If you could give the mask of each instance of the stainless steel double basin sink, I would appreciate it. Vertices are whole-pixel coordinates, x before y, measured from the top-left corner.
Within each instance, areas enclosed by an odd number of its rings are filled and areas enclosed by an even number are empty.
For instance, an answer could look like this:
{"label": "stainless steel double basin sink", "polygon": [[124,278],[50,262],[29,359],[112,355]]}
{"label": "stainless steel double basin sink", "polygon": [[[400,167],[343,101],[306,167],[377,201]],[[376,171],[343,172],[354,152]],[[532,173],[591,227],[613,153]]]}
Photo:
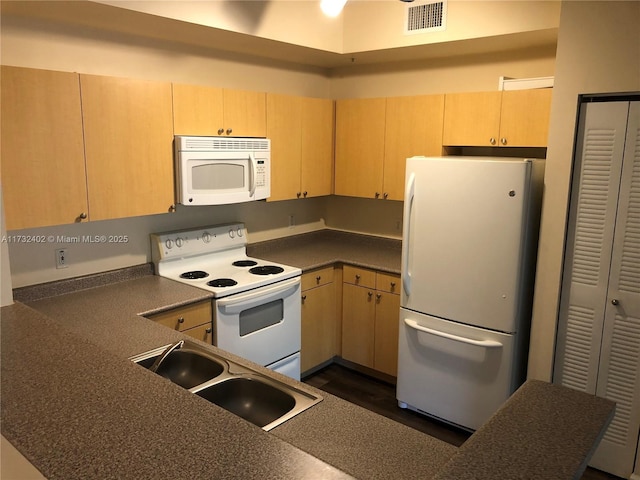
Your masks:
{"label": "stainless steel double basin sink", "polygon": [[188,340],[165,346],[131,357],[132,361],[164,377],[195,394],[215,404],[268,431],[323,400],[321,396],[307,392],[277,380],[211,352],[206,348]]}

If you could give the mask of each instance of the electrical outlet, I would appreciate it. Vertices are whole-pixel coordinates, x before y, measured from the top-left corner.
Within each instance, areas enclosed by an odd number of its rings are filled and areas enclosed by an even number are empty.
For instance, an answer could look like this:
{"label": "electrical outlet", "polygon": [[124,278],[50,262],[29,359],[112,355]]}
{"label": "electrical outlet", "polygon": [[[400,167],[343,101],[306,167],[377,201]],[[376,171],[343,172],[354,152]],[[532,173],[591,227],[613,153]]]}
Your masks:
{"label": "electrical outlet", "polygon": [[289,228],[293,228],[295,225],[295,217],[292,213],[290,216],[289,214]]}
{"label": "electrical outlet", "polygon": [[59,249],[55,251],[56,257],[56,268],[59,269],[66,268],[68,267],[67,260],[67,253],[66,249]]}

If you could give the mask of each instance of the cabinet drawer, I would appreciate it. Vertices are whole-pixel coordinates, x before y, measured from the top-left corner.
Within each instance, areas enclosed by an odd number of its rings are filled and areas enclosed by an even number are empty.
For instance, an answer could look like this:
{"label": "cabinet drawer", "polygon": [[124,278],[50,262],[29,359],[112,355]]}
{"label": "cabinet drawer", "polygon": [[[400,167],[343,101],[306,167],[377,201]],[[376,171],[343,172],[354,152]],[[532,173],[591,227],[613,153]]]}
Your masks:
{"label": "cabinet drawer", "polygon": [[302,291],[306,290],[333,282],[334,271],[333,267],[327,267],[319,269],[303,274],[301,279],[302,285]]}
{"label": "cabinet drawer", "polygon": [[396,294],[400,294],[400,276],[394,274],[390,274],[378,272],[376,274],[376,288],[377,290]]}
{"label": "cabinet drawer", "polygon": [[209,322],[189,329],[183,330],[183,333],[208,344],[212,344],[213,336],[212,324],[210,320]]}
{"label": "cabinet drawer", "polygon": [[376,288],[376,273],[375,271],[362,268],[345,265],[343,269],[343,282],[374,289]]}
{"label": "cabinet drawer", "polygon": [[212,316],[211,302],[208,299],[207,301],[199,302],[149,316],[147,318],[173,329],[183,331],[207,323],[211,324]]}

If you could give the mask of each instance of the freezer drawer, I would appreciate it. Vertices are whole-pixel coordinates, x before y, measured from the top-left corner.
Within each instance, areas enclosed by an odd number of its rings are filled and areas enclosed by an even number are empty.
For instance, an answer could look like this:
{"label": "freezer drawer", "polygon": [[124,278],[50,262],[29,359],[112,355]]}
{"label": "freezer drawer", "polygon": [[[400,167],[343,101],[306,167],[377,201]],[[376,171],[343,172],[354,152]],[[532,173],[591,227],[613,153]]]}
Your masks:
{"label": "freezer drawer", "polygon": [[397,386],[397,399],[401,407],[411,409],[469,429],[475,430],[490,417],[517,387],[521,380],[517,374],[518,363],[514,357],[517,334],[504,334],[448,321],[400,308],[399,349]]}

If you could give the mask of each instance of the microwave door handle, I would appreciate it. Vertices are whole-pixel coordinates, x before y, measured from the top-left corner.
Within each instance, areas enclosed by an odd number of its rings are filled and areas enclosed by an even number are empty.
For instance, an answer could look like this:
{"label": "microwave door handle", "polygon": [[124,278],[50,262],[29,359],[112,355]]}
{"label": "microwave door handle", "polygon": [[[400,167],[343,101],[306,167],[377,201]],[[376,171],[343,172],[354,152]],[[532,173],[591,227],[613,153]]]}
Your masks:
{"label": "microwave door handle", "polygon": [[253,153],[249,153],[249,158],[251,166],[250,192],[250,197],[253,197],[255,194],[256,186],[257,164],[254,156]]}

